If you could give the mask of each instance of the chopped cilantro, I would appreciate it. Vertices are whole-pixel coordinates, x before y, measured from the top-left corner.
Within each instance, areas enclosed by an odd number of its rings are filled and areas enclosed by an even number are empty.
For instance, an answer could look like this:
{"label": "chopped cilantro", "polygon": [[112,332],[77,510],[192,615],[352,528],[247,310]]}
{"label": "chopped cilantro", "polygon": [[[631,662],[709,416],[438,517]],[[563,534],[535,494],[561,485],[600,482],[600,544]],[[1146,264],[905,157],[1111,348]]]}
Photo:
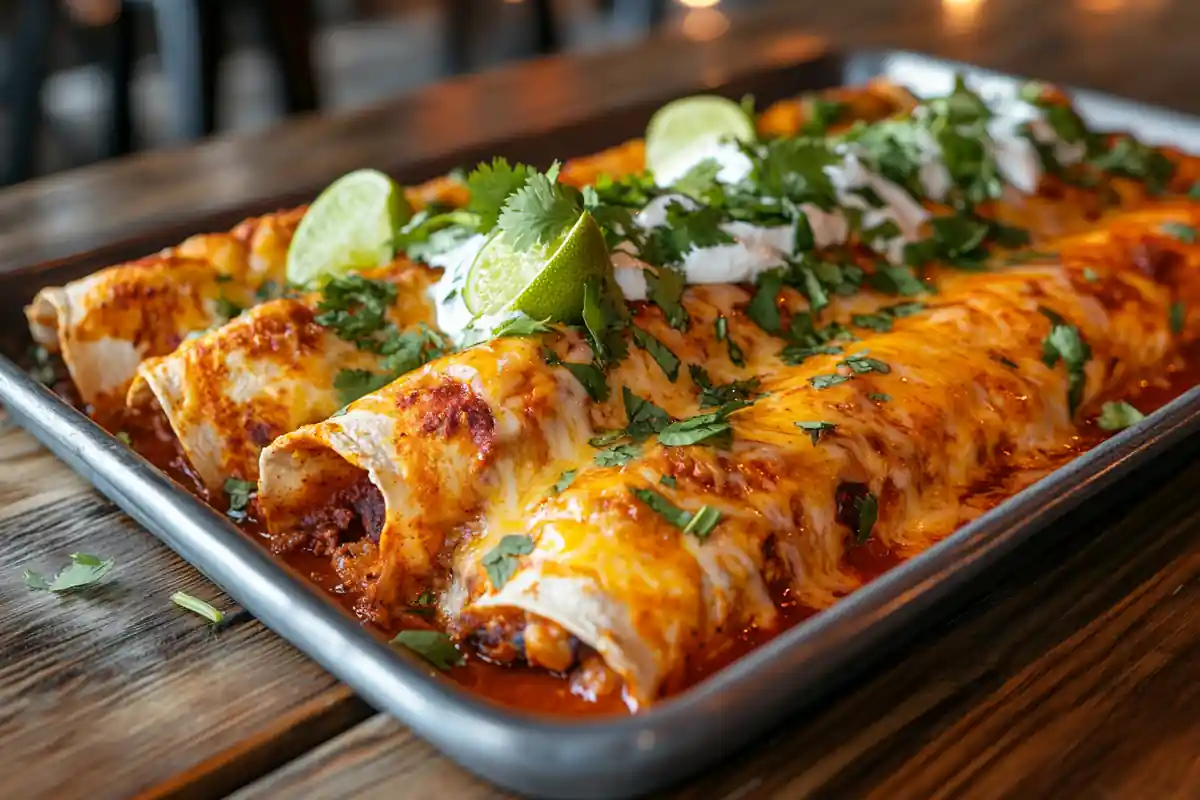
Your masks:
{"label": "chopped cilantro", "polygon": [[1108,148],[1091,159],[1091,163],[1097,168],[1113,174],[1125,176],[1144,182],[1151,193],[1160,193],[1174,174],[1175,168],[1171,161],[1159,151],[1130,137],[1118,137]]}
{"label": "chopped cilantro", "polygon": [[866,396],[869,399],[876,402],[886,403],[891,401],[891,396],[885,393],[868,392]]}
{"label": "chopped cilantro", "polygon": [[118,440],[128,447],[132,445],[132,441],[129,433],[125,431],[118,431],[115,435]]}
{"label": "chopped cilantro", "polygon": [[793,423],[795,426],[808,433],[814,445],[818,443],[825,434],[833,432],[836,426],[833,423],[820,421],[805,421]]}
{"label": "chopped cilantro", "polygon": [[872,372],[877,372],[883,374],[888,374],[891,370],[887,364],[877,359],[871,358],[867,356],[867,351],[858,353],[847,356],[844,360],[838,362],[838,366],[846,366],[855,374],[866,374]]}
{"label": "chopped cilantro", "polygon": [[432,630],[403,630],[392,639],[391,643],[400,645],[420,656],[442,672],[465,663],[465,658],[446,633]]}
{"label": "chopped cilantro", "polygon": [[827,100],[814,96],[804,100],[801,107],[805,113],[805,117],[801,127],[801,134],[808,136],[819,137],[825,135],[831,126],[837,123],[848,107],[845,103],[832,100]]}
{"label": "chopped cilantro", "polygon": [[881,262],[867,278],[868,283],[874,288],[886,294],[912,296],[925,293],[927,288],[909,266],[894,266]]}
{"label": "chopped cilantro", "polygon": [[246,517],[246,512],[249,502],[256,492],[256,483],[231,477],[223,483],[223,488],[228,498],[227,517],[240,521]]}
{"label": "chopped cilantro", "polygon": [[681,360],[664,344],[650,333],[639,327],[635,326],[633,330],[633,338],[638,347],[646,351],[653,358],[670,382],[675,382],[678,376]]}
{"label": "chopped cilantro", "polygon": [[668,424],[659,431],[658,436],[660,443],[666,446],[686,446],[704,443],[720,446],[727,444],[732,430],[727,417],[734,412],[749,405],[747,402],[732,402],[714,411],[696,415],[687,419]]}
{"label": "chopped cilantro", "polygon": [[728,357],[733,364],[740,367],[745,366],[744,354],[741,349],[728,333],[728,322],[725,317],[719,316],[715,321],[715,334],[718,341],[726,342],[727,346]]}
{"label": "chopped cilantro", "polygon": [[627,314],[625,304],[617,302],[610,288],[602,285],[599,281],[589,280],[584,286],[583,321],[598,365],[603,366],[619,362],[627,354],[628,346],[622,332],[628,324]]}
{"label": "chopped cilantro", "polygon": [[567,470],[562,473],[559,478],[552,487],[552,493],[556,495],[560,494],[567,489],[577,476],[578,470]]}
{"label": "chopped cilantro", "polygon": [[673,489],[677,487],[677,480],[674,476],[666,475],[662,475],[659,480],[660,484]]}
{"label": "chopped cilantro", "polygon": [[784,275],[782,269],[773,269],[764,272],[758,277],[756,290],[746,309],[746,315],[763,330],[772,334],[778,334],[782,328],[782,323],[777,300],[779,292],[783,284]]}
{"label": "chopped cilantro", "polygon": [[726,384],[714,385],[705,369],[701,365],[693,364],[689,366],[689,373],[693,381],[700,390],[699,401],[700,408],[718,407],[732,402],[750,400],[757,392],[760,383],[758,379],[754,378],[742,381],[734,381]]}
{"label": "chopped cilantro", "polygon": [[170,598],[171,602],[206,619],[215,625],[221,623],[224,618],[224,614],[212,605],[205,601],[184,592],[180,591],[172,594]]}
{"label": "chopped cilantro", "polygon": [[1185,323],[1186,308],[1183,301],[1175,301],[1171,306],[1169,312],[1169,321],[1170,331],[1176,335],[1180,334],[1183,330]]}
{"label": "chopped cilantro", "polygon": [[642,448],[640,444],[628,443],[614,446],[597,454],[594,460],[597,465],[603,467],[619,467],[627,464],[634,459],[640,457],[642,453]]}
{"label": "chopped cilantro", "polygon": [[1145,418],[1141,412],[1127,402],[1105,402],[1097,421],[1098,426],[1104,431],[1120,431],[1141,421]]}
{"label": "chopped cilantro", "polygon": [[613,429],[604,431],[588,440],[589,445],[598,448],[604,448],[626,437],[626,431],[622,429]]}
{"label": "chopped cilantro", "polygon": [[627,385],[621,389],[628,422],[626,432],[629,437],[635,441],[641,441],[660,431],[671,422],[671,418],[664,410],[648,400],[642,398],[631,391]]}
{"label": "chopped cilantro", "polygon": [[849,380],[848,376],[843,375],[836,373],[831,374],[825,374],[813,376],[809,380],[811,386],[816,389],[821,390],[843,383]]}
{"label": "chopped cilantro", "polygon": [[352,343],[360,349],[375,351],[380,345],[379,336],[388,326],[385,314],[397,298],[397,288],[393,283],[368,279],[358,274],[332,277],[322,289],[322,297],[317,306],[316,323],[331,330],[341,339]]}
{"label": "chopped cilantro", "polygon": [[858,526],[855,539],[858,546],[866,543],[877,521],[879,509],[878,501],[873,493],[868,492],[863,496],[854,499],[854,505],[858,513]]}
{"label": "chopped cilantro", "polygon": [[1183,243],[1188,244],[1196,244],[1198,235],[1196,228],[1187,224],[1176,222],[1168,222],[1161,226],[1162,232]]}
{"label": "chopped cilantro", "polygon": [[485,570],[493,587],[498,590],[504,586],[515,572],[518,566],[520,557],[533,552],[534,544],[531,536],[520,534],[510,534],[504,536],[495,547],[483,556],[481,563]]}
{"label": "chopped cilantro", "polygon": [[72,553],[70,557],[70,563],[58,571],[54,578],[49,580],[39,573],[26,569],[23,574],[24,581],[30,589],[58,593],[66,592],[92,585],[103,579],[111,570],[115,564],[115,559],[103,560],[96,556],[82,553]]}
{"label": "chopped cilantro", "polygon": [[704,506],[694,514],[676,506],[659,493],[651,489],[628,487],[634,496],[667,521],[687,534],[695,536],[701,540],[706,539],[720,519],[720,514],[708,506]]}
{"label": "chopped cilantro", "polygon": [[686,332],[690,320],[688,313],[681,300],[686,286],[685,278],[682,273],[668,267],[661,267],[657,270],[644,270],[644,275],[647,282],[649,300],[661,309],[670,327]]}
{"label": "chopped cilantro", "polygon": [[535,320],[525,314],[521,314],[504,322],[493,330],[493,336],[497,338],[504,337],[522,337],[531,336],[543,333],[553,333],[555,329],[548,324],[548,320],[544,321]]}
{"label": "chopped cilantro", "polygon": [[1059,315],[1048,309],[1041,309],[1051,320],[1052,329],[1043,342],[1043,362],[1049,367],[1053,368],[1061,358],[1068,371],[1068,399],[1072,415],[1081,403],[1086,380],[1084,368],[1091,355],[1091,348],[1083,339],[1077,328],[1066,324]]}
{"label": "chopped cilantro", "polygon": [[1100,278],[1099,274],[1096,271],[1089,267],[1085,267],[1082,271],[1082,276],[1085,281],[1091,283],[1097,282]]}
{"label": "chopped cilantro", "polygon": [[217,300],[216,312],[218,316],[228,321],[233,319],[243,313],[244,309],[226,297],[223,290]]}

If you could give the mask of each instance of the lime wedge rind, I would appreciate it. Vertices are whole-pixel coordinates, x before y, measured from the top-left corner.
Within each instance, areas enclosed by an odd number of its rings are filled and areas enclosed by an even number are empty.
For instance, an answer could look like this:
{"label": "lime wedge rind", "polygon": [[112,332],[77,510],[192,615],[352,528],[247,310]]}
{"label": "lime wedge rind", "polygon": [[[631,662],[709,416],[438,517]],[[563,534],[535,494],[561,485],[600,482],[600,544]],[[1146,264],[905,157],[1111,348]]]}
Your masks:
{"label": "lime wedge rind", "polygon": [[469,311],[477,317],[519,311],[534,319],[548,319],[567,322],[577,321],[582,314],[585,284],[592,278],[603,278],[611,273],[611,261],[602,231],[589,213],[584,211],[568,232],[551,245],[517,252],[501,235],[493,235],[480,251],[470,269],[463,291],[463,299]]}
{"label": "lime wedge rind", "polygon": [[334,276],[384,265],[394,258],[395,233],[411,218],[412,210],[399,185],[386,174],[370,169],[362,169],[344,175],[326,188],[310,206],[297,228],[287,254],[286,277],[293,285],[318,286]]}

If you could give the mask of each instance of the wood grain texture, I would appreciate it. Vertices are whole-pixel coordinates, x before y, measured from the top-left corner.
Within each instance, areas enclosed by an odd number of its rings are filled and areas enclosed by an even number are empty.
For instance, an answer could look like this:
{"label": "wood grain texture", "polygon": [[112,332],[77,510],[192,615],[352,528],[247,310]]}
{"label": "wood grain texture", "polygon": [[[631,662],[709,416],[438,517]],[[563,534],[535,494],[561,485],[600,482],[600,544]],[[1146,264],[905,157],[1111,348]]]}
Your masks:
{"label": "wood grain texture", "polygon": [[[874,677],[837,695],[784,726],[773,738],[667,795],[682,800],[760,797],[797,798],[1144,798],[1195,797],[1200,776],[1200,690],[1195,677],[1200,644],[1200,463],[1190,458],[1188,468],[1155,474],[1064,522],[1062,535],[1052,546],[1021,550],[1009,563],[1007,572],[980,601],[873,670]],[[468,775],[392,720],[379,715],[235,794],[238,800],[273,797],[488,798],[506,796]]]}
{"label": "wood grain texture", "polygon": [[[0,610],[6,623],[0,629],[0,791],[3,797],[127,797],[136,793],[208,795],[240,785],[269,764],[278,765],[367,716],[367,708],[323,670],[236,607],[228,598],[18,429],[6,424],[0,434]],[[115,558],[118,564],[102,584],[67,596],[31,591],[21,579],[26,567],[52,575],[74,551]],[[170,604],[169,596],[181,590],[210,601],[229,615],[228,626],[216,632],[203,620]],[[179,786],[155,787],[182,773],[190,775],[182,792]]]}

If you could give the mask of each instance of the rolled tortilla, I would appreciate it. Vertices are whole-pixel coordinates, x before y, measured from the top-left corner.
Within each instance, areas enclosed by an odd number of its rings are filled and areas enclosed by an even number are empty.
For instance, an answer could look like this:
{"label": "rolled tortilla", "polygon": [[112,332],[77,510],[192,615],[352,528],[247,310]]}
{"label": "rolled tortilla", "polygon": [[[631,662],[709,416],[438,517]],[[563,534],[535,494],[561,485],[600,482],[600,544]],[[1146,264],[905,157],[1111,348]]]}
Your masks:
{"label": "rolled tortilla", "polygon": [[[171,354],[142,361],[130,389],[126,405],[136,413],[161,408],[193,468],[206,486],[214,490],[230,477],[257,481],[259,452],[277,437],[326,418],[344,404],[334,382],[342,370],[380,371],[380,357],[359,349],[314,321],[321,294],[311,293],[302,297],[278,299],[255,307],[224,326],[187,341]],[[388,320],[402,330],[432,321],[433,311],[425,292],[434,278],[430,269],[400,261],[392,267],[370,274],[372,278],[397,284],[397,299],[388,313]]]}

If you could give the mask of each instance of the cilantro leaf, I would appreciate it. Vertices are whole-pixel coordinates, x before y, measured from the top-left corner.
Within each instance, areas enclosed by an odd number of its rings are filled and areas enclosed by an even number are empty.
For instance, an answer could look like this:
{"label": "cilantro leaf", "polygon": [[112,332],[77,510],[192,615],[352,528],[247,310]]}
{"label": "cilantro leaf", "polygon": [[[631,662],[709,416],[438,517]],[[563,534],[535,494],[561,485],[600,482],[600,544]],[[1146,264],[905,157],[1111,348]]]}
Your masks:
{"label": "cilantro leaf", "polygon": [[908,266],[894,266],[884,263],[880,263],[875,267],[875,271],[867,277],[868,283],[874,288],[886,294],[912,296],[925,293],[927,288]]}
{"label": "cilantro leaf", "polygon": [[691,516],[685,511],[676,506],[660,494],[651,489],[629,487],[632,494],[673,525],[682,529],[690,522]]}
{"label": "cilantro leaf", "polygon": [[493,330],[493,337],[525,337],[545,333],[552,333],[555,329],[548,324],[548,320],[538,321],[524,314],[521,314],[504,322]]}
{"label": "cilantro leaf", "polygon": [[603,366],[618,362],[626,356],[628,351],[627,342],[621,332],[629,325],[624,302],[617,302],[610,288],[605,286],[598,280],[588,280],[584,286],[583,321],[597,364]]}
{"label": "cilantro leaf", "polygon": [[1131,426],[1143,420],[1146,416],[1133,406],[1125,402],[1105,402],[1102,407],[1097,423],[1102,430],[1109,431],[1119,431]]}
{"label": "cilantro leaf", "polygon": [[630,390],[628,386],[624,386],[621,390],[628,421],[626,432],[633,440],[637,441],[646,439],[651,435],[659,432],[671,422],[671,418],[664,410],[653,403],[638,396]]}
{"label": "cilantro leaf", "polygon": [[702,366],[692,363],[689,367],[689,373],[693,381],[700,390],[699,401],[700,408],[720,407],[729,403],[751,400],[757,392],[760,382],[757,378],[753,378],[741,381],[734,381],[726,384],[714,385],[707,372]]}
{"label": "cilantro leaf", "polygon": [[577,476],[578,470],[567,470],[562,473],[559,478],[552,487],[552,494],[560,494],[568,488]]}
{"label": "cilantro leaf", "polygon": [[703,160],[694,166],[671,186],[672,191],[688,196],[702,203],[706,201],[711,192],[718,188],[717,177],[721,170],[721,164],[714,159],[709,158]]}
{"label": "cilantro leaf", "polygon": [[707,443],[722,447],[728,443],[728,435],[732,430],[727,418],[734,412],[751,404],[744,402],[733,402],[725,405],[715,411],[699,414],[689,418],[668,424],[658,432],[659,442],[666,446],[686,446]]}
{"label": "cilantro leaf", "polygon": [[866,543],[877,521],[879,509],[878,500],[873,493],[868,492],[854,500],[854,506],[857,510],[859,523],[856,533],[856,544],[861,545]]}
{"label": "cilantro leaf", "polygon": [[342,369],[335,375],[333,386],[338,391],[340,404],[344,407],[366,395],[376,391],[390,383],[397,376],[386,374],[382,374],[363,369]]}
{"label": "cilantro leaf", "polygon": [[228,508],[226,514],[232,519],[239,521],[245,518],[248,505],[251,499],[256,493],[257,486],[254,482],[239,479],[231,476],[223,483],[223,488],[228,498]]}
{"label": "cilantro leaf", "polygon": [[67,592],[94,584],[104,578],[116,564],[114,559],[103,560],[96,556],[82,553],[74,553],[70,555],[71,562],[56,573],[53,579],[49,580],[39,573],[26,569],[23,574],[24,581],[30,589],[58,593]]}
{"label": "cilantro leaf", "polygon": [[1061,358],[1068,371],[1068,393],[1069,409],[1073,415],[1081,402],[1086,381],[1085,366],[1091,355],[1090,346],[1084,341],[1077,327],[1065,324],[1061,317],[1048,309],[1042,309],[1052,321],[1052,329],[1043,342],[1043,362],[1049,367],[1053,368]]}
{"label": "cilantro leaf", "polygon": [[675,382],[678,376],[681,361],[664,343],[642,328],[635,326],[633,330],[633,338],[638,347],[649,353],[659,366],[669,381]]}
{"label": "cilantro leaf", "polygon": [[360,275],[334,276],[324,285],[314,321],[319,325],[330,329],[341,339],[352,343],[360,349],[373,350],[378,346],[377,335],[387,327],[386,313],[397,298],[397,287],[392,283],[364,278]]}
{"label": "cilantro leaf", "polygon": [[843,375],[836,373],[831,374],[825,374],[813,376],[809,380],[811,386],[816,389],[821,390],[843,383],[849,380],[848,376]]}
{"label": "cilantro leaf", "polygon": [[873,401],[883,403],[890,402],[892,398],[889,394],[871,392],[867,394],[867,398]]}
{"label": "cilantro leaf", "polygon": [[531,536],[518,534],[510,534],[503,537],[498,544],[483,556],[481,563],[485,570],[493,587],[498,590],[504,586],[515,572],[519,564],[520,557],[532,553],[534,549],[534,544]]}
{"label": "cilantro leaf", "polygon": [[558,166],[557,162],[545,173],[530,171],[524,185],[510,196],[499,214],[497,225],[510,245],[517,250],[527,251],[538,245],[549,245],[577,221],[582,211],[582,202],[577,190],[557,182]]}
{"label": "cilantro leaf", "polygon": [[772,269],[762,273],[758,278],[756,291],[746,308],[746,315],[763,330],[772,334],[777,334],[783,329],[777,301],[779,292],[782,287],[784,275],[782,269]]}
{"label": "cilantro leaf", "polygon": [[604,402],[608,398],[610,391],[605,372],[599,367],[592,363],[581,363],[560,361],[556,358],[552,365],[561,366],[566,369],[578,380],[592,400],[596,402]]}
{"label": "cilantro leaf", "polygon": [[657,270],[644,270],[644,275],[647,282],[649,300],[661,309],[669,325],[677,330],[686,331],[690,321],[688,313],[681,300],[686,286],[685,278],[681,272],[667,267],[661,267]]}
{"label": "cilantro leaf", "polygon": [[832,423],[820,421],[804,421],[793,423],[796,427],[807,432],[810,436],[812,442],[815,446],[825,434],[833,432],[836,426]]}
{"label": "cilantro leaf", "polygon": [[839,101],[823,99],[817,95],[806,99],[802,103],[802,109],[804,113],[804,121],[801,126],[801,133],[807,136],[819,137],[825,135],[831,126],[837,123],[848,108],[847,104]]}
{"label": "cilantro leaf", "polygon": [[1197,241],[1198,233],[1195,227],[1183,223],[1173,222],[1168,222],[1161,226],[1162,232],[1183,243],[1188,244],[1195,244]]}
{"label": "cilantro leaf", "polygon": [[614,446],[597,454],[594,460],[597,465],[603,467],[620,467],[641,456],[642,448],[640,444],[628,443]]}
{"label": "cilantro leaf", "polygon": [[494,228],[509,197],[525,186],[533,170],[528,166],[521,164],[510,166],[507,160],[498,156],[490,164],[482,161],[467,177],[466,183],[471,196],[466,209],[477,215],[479,220],[478,227],[479,231],[485,233]]}
{"label": "cilantro leaf", "polygon": [[1186,307],[1182,300],[1173,302],[1169,310],[1169,323],[1170,331],[1176,335],[1180,334],[1183,330],[1185,323]]}
{"label": "cilantro leaf", "polygon": [[420,656],[442,672],[465,663],[465,657],[456,647],[448,635],[440,631],[428,630],[403,630],[392,639],[390,643],[401,645]]}
{"label": "cilantro leaf", "polygon": [[677,480],[674,476],[668,475],[662,475],[659,480],[660,484],[673,489],[677,487]]}
{"label": "cilantro leaf", "polygon": [[714,322],[716,339],[720,342],[726,342],[728,354],[731,362],[737,366],[743,367],[745,364],[743,351],[741,349],[728,333],[728,322],[725,317],[719,316]]}
{"label": "cilantro leaf", "polygon": [[866,351],[847,356],[844,360],[838,362],[838,366],[846,366],[855,374],[866,374],[872,372],[877,372],[883,374],[887,374],[891,372],[890,366],[880,360],[868,357]]}

